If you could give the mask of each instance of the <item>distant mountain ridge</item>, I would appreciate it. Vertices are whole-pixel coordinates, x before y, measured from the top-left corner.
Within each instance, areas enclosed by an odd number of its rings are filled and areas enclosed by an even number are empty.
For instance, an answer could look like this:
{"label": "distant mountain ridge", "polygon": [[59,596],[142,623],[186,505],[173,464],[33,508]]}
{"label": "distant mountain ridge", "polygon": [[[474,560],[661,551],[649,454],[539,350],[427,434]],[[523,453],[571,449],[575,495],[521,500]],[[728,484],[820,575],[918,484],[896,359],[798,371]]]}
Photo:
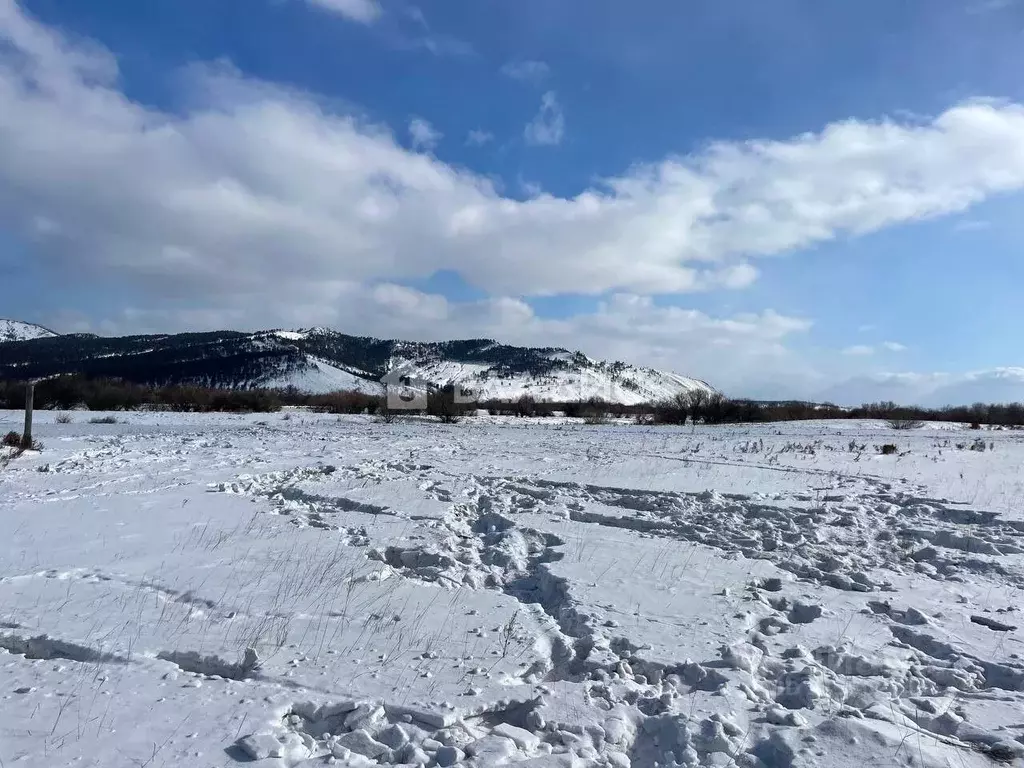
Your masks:
{"label": "distant mountain ridge", "polygon": [[481,399],[515,399],[526,393],[541,401],[572,401],[598,397],[608,401],[629,404],[658,400],[697,389],[716,391],[706,382],[669,372],[617,362],[604,362],[559,347],[533,348],[506,345],[487,338],[426,343],[352,336],[324,328],[260,331],[251,333],[230,331],[114,337],[102,337],[89,334],[57,335],[40,328],[45,333],[0,343],[0,379],[30,379],[69,373],[118,378],[146,385],[187,384],[235,389],[291,387],[313,393],[352,389],[370,393],[381,392],[380,377],[396,367],[409,367],[420,377],[440,386],[457,380],[477,392]]}
{"label": "distant mountain ridge", "polygon": [[58,334],[40,325],[15,320],[0,318],[0,343],[20,341],[57,336]]}

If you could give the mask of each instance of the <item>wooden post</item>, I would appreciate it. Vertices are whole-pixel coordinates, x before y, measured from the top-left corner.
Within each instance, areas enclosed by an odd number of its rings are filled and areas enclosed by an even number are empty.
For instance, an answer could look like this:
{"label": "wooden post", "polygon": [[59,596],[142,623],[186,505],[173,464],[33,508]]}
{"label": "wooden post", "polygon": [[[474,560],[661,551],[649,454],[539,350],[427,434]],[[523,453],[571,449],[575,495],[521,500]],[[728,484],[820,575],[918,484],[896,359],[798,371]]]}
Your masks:
{"label": "wooden post", "polygon": [[34,383],[30,382],[26,385],[25,412],[24,428],[22,436],[22,448],[27,450],[31,448],[33,444],[32,435],[32,425],[34,401]]}

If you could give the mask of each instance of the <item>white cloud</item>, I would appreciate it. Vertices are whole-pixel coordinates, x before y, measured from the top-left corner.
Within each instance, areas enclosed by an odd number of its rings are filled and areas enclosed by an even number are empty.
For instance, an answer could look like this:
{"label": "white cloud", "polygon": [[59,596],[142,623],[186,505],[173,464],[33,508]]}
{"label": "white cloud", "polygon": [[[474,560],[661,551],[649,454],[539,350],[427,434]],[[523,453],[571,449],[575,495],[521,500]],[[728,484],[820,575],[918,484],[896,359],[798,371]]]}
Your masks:
{"label": "white cloud", "polygon": [[376,0],[306,0],[310,4],[360,23],[369,24],[377,20],[382,15],[382,10]]}
{"label": "white cloud", "polygon": [[975,402],[1003,403],[1024,401],[1024,368],[1006,367],[963,373],[936,372],[932,373],[883,373],[874,375],[855,377],[820,392],[820,399],[846,404],[859,404],[865,402],[892,401],[903,404],[914,404],[932,407],[971,404]]}
{"label": "white cloud", "polygon": [[501,68],[501,72],[504,76],[517,81],[538,84],[546,80],[550,73],[550,68],[548,64],[542,61],[532,60],[509,61]]}
{"label": "white cloud", "polygon": [[555,92],[549,91],[542,96],[540,109],[535,117],[525,128],[524,135],[528,144],[553,146],[560,144],[564,138],[565,128],[565,121],[564,114]]}
{"label": "white cloud", "polygon": [[[1020,105],[973,102],[954,107],[925,126],[848,121],[784,142],[717,143],[699,154],[638,167],[568,197],[543,194],[521,201],[503,197],[489,179],[400,147],[386,129],[328,111],[306,95],[217,70],[191,78],[206,90],[184,114],[162,113],[131,101],[116,88],[116,66],[108,54],[74,46],[23,16],[9,0],[0,0],[8,10],[0,18],[0,32],[9,42],[0,49],[0,217],[8,227],[34,237],[36,259],[58,272],[110,275],[165,293],[176,285],[216,295],[242,281],[264,284],[285,252],[292,267],[274,293],[283,303],[303,294],[302,285],[342,275],[357,279],[394,279],[449,269],[489,293],[507,295],[623,291],[669,293],[736,284],[737,265],[825,240],[967,208],[995,193],[1024,187],[1024,109]],[[41,217],[53,224],[53,234],[43,238],[31,225]],[[546,131],[553,140],[561,131],[554,119]]]}
{"label": "white cloud", "polygon": [[892,352],[896,353],[906,351],[907,347],[899,342],[890,341],[886,341],[876,346],[862,344],[858,344],[847,347],[842,350],[843,355],[855,357],[865,357],[874,355],[879,352]]}
{"label": "white cloud", "polygon": [[[443,310],[459,321],[436,321],[440,305],[426,300],[425,320],[404,326],[409,332],[445,335],[453,328],[509,330],[506,339],[580,347],[592,354],[641,359],[708,376],[728,388],[731,380],[767,393],[769,382],[821,382],[784,348],[785,333],[765,342],[766,329],[789,327],[780,315],[725,319],[658,306],[649,299],[617,299],[600,313],[562,321],[537,320],[516,296],[570,293],[664,294],[746,286],[756,278],[759,258],[967,208],[995,194],[1024,188],[1024,106],[1010,103],[968,101],[926,123],[843,121],[785,141],[718,142],[697,153],[632,168],[567,197],[538,192],[524,201],[505,196],[490,179],[401,146],[389,129],[330,109],[311,96],[222,70],[196,68],[183,110],[167,114],[129,99],[118,87],[116,59],[94,45],[75,45],[24,15],[11,0],[0,0],[0,225],[25,241],[35,268],[58,283],[109,298],[115,282],[137,297],[139,327],[178,328],[184,317],[163,307],[187,302],[195,327],[328,324],[384,335],[401,331],[392,317],[403,294],[362,287],[452,271],[495,298],[486,308]],[[347,304],[364,309],[350,318],[335,308]],[[548,130],[561,136],[565,126],[551,119]]]}
{"label": "white cloud", "polygon": [[434,149],[443,136],[443,134],[434,128],[430,122],[422,118],[415,117],[409,120],[408,129],[413,148],[419,150],[423,149],[430,150]]}
{"label": "white cloud", "polygon": [[868,345],[852,345],[842,350],[842,354],[849,356],[868,356],[873,355],[875,351],[873,347]]}
{"label": "white cloud", "polygon": [[493,133],[483,130],[474,129],[469,131],[466,140],[466,144],[470,146],[482,146],[493,141],[495,137]]}

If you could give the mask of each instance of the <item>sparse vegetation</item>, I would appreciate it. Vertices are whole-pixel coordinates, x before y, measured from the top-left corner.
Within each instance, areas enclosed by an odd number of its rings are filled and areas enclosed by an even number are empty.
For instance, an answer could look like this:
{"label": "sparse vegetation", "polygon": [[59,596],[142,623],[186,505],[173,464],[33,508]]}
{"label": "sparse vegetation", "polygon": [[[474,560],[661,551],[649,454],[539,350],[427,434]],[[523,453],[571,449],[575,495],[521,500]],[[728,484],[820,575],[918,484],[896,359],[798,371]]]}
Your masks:
{"label": "sparse vegetation", "polygon": [[921,428],[925,422],[913,419],[892,418],[887,421],[887,424],[891,429],[903,431],[907,431]]}
{"label": "sparse vegetation", "polygon": [[516,415],[522,417],[531,417],[537,415],[537,403],[534,397],[527,394],[521,395],[516,404]]}
{"label": "sparse vegetation", "polygon": [[55,423],[60,424],[69,424],[73,422],[73,419],[71,415],[67,413],[59,413],[55,418]]}
{"label": "sparse vegetation", "polygon": [[333,393],[310,396],[305,403],[315,411],[324,413],[343,414],[376,414],[383,404],[379,396],[353,391],[342,391]]}
{"label": "sparse vegetation", "polygon": [[118,423],[118,419],[110,414],[106,416],[98,417],[94,417],[88,420],[90,424],[100,424],[109,425]]}
{"label": "sparse vegetation", "polygon": [[376,407],[377,421],[381,423],[392,424],[397,420],[401,412],[390,408],[387,403],[387,398],[381,398]]}
{"label": "sparse vegetation", "polygon": [[[511,400],[489,399],[478,404],[491,414],[529,418],[549,417],[560,411],[567,417],[587,419],[602,413],[609,418],[631,418],[638,423],[667,425],[698,424],[759,423],[818,419],[878,419],[894,429],[911,430],[928,421],[961,423],[979,431],[985,425],[1024,429],[1024,403],[961,406],[932,409],[899,406],[892,402],[872,403],[845,409],[829,403],[819,404],[795,401],[773,402],[732,399],[704,390],[693,390],[657,403],[628,405],[604,402],[597,398],[568,402],[541,401],[527,392]],[[353,391],[311,395],[293,389],[273,390],[233,390],[184,385],[149,386],[111,379],[92,379],[77,374],[40,381],[35,388],[36,409],[67,411],[78,408],[99,411],[163,410],[187,412],[279,412],[284,405],[308,407],[316,412],[377,415],[382,406],[381,396]],[[25,383],[6,380],[0,382],[0,408],[16,410],[24,407]],[[473,410],[461,406],[459,413],[448,414],[457,419]],[[55,419],[62,424],[67,414],[63,413]]]}
{"label": "sparse vegetation", "polygon": [[459,403],[455,401],[455,387],[449,384],[443,388],[429,393],[427,413],[445,424],[454,424],[459,422],[475,408],[475,404]]}
{"label": "sparse vegetation", "polygon": [[502,628],[502,651],[501,655],[503,659],[507,657],[509,652],[512,640],[514,639],[518,629],[518,622],[519,610],[516,610],[512,615],[509,620]]}
{"label": "sparse vegetation", "polygon": [[26,443],[25,439],[22,434],[16,431],[9,431],[0,441],[0,446],[15,449],[15,456],[26,450],[41,450],[43,446],[40,442],[33,440],[30,445]]}
{"label": "sparse vegetation", "polygon": [[[295,392],[263,390],[227,390],[190,386],[150,387],[111,379],[91,379],[81,376],[63,376],[39,382],[35,388],[35,406],[37,410],[65,410],[84,408],[93,411],[126,411],[143,409],[188,412],[277,412],[290,397],[297,401],[291,404],[305,405],[310,396]],[[19,409],[23,407],[25,398],[25,383],[12,381],[0,381],[0,408]]]}
{"label": "sparse vegetation", "polygon": [[610,409],[609,404],[599,398],[595,397],[587,400],[584,405],[581,414],[586,424],[593,425],[600,425],[608,423]]}
{"label": "sparse vegetation", "polygon": [[653,414],[651,414],[653,423],[684,425],[688,418],[690,411],[690,393],[680,393],[656,405]]}

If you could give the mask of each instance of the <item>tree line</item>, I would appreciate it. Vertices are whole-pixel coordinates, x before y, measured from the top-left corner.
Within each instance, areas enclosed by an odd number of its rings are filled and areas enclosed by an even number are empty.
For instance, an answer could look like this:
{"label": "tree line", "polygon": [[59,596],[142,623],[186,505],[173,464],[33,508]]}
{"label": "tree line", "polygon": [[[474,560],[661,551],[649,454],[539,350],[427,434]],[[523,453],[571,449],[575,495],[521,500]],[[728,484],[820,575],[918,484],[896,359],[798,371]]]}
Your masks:
{"label": "tree line", "polygon": [[[901,406],[893,402],[870,403],[852,408],[796,401],[770,402],[727,398],[720,394],[703,390],[684,392],[660,402],[631,405],[605,402],[598,398],[561,402],[540,401],[527,393],[513,400],[490,399],[471,405],[455,403],[451,386],[431,392],[426,413],[453,422],[482,410],[491,414],[528,418],[544,418],[560,414],[597,423],[608,418],[629,418],[644,424],[707,424],[754,423],[820,419],[881,419],[895,426],[915,426],[924,421],[959,422],[974,425],[1024,427],[1024,403],[984,404],[930,408]],[[189,412],[275,412],[286,406],[302,406],[323,412],[343,414],[369,413],[390,419],[400,414],[388,412],[386,401],[378,395],[352,391],[312,395],[293,389],[234,390],[184,385],[148,386],[119,380],[72,375],[47,379],[35,384],[35,407],[39,409],[66,410],[81,408],[97,411],[121,411],[147,409]],[[0,409],[18,409],[24,405],[26,383],[0,379]]]}

